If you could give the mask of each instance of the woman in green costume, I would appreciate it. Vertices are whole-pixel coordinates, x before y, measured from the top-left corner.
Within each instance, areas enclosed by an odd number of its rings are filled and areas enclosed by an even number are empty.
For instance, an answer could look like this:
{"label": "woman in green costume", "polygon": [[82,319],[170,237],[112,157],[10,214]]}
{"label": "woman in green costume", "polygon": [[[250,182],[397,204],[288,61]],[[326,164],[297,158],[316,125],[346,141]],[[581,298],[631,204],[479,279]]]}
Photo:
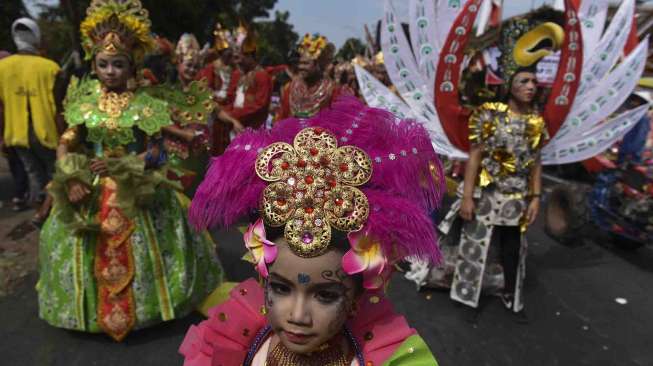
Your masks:
{"label": "woman in green costume", "polygon": [[216,257],[214,245],[207,233],[195,234],[186,221],[188,198],[174,189],[174,183],[167,180],[164,171],[165,155],[161,135],[162,128],[171,124],[167,103],[131,86],[135,69],[152,44],[149,18],[138,0],[93,0],[81,28],[84,49],[99,80],[88,79],[71,82],[65,105],[65,115],[69,128],[62,136],[57,152],[56,172],[50,187],[54,202],[53,212],[41,231],[40,244],[39,315],[53,326],[88,332],[105,332],[119,342],[132,330],[184,316],[209,294],[222,281],[222,270]]}
{"label": "woman in green costume", "polygon": [[208,161],[210,149],[208,123],[211,117],[216,116],[225,122],[233,123],[232,118],[218,109],[214,116],[216,104],[212,100],[212,93],[205,80],[195,80],[201,65],[201,58],[199,44],[195,37],[190,34],[183,34],[178,42],[175,51],[175,61],[177,72],[177,82],[170,84],[163,84],[149,88],[148,92],[155,97],[167,101],[174,124],[163,128],[165,148],[169,155],[169,177],[181,182],[190,197],[194,194],[195,189],[203,177]]}

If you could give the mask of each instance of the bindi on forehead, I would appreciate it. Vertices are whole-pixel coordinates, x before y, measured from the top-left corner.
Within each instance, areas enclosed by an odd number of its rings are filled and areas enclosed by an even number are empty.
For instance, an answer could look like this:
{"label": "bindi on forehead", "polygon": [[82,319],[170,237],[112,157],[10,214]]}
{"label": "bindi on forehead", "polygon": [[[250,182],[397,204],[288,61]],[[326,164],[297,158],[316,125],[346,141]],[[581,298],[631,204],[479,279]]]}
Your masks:
{"label": "bindi on forehead", "polygon": [[311,278],[310,275],[301,272],[297,274],[297,280],[299,284],[305,285],[310,283],[311,282]]}

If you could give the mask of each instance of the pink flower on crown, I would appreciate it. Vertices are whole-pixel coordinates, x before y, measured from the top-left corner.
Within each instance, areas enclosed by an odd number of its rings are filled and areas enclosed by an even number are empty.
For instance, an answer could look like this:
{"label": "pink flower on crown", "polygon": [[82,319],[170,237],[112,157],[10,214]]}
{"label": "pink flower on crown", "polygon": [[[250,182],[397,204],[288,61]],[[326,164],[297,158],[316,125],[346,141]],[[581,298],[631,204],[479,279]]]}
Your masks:
{"label": "pink flower on crown", "polygon": [[343,270],[350,275],[361,273],[363,274],[363,286],[367,289],[376,289],[381,288],[390,272],[390,267],[388,266],[387,259],[382,250],[380,242],[373,240],[371,237],[360,232],[353,232],[348,235],[349,242],[352,248],[343,256],[342,262]]}
{"label": "pink flower on crown", "polygon": [[264,224],[262,219],[258,219],[254,224],[250,224],[247,230],[244,234],[244,239],[246,246],[250,252],[256,264],[256,269],[262,277],[267,278],[268,274],[267,264],[274,262],[277,256],[278,250],[274,242],[267,240]]}

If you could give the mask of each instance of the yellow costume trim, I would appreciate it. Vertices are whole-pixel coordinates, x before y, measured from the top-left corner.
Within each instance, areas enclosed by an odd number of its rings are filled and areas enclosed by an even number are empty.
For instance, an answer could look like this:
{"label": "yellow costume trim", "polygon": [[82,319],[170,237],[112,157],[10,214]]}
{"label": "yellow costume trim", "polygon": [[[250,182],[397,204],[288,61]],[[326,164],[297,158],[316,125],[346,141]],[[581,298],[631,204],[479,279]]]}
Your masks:
{"label": "yellow costume trim", "polygon": [[551,49],[539,49],[535,51],[530,51],[541,42],[547,39],[551,41],[553,46],[552,49],[559,49],[563,42],[565,36],[563,28],[557,24],[552,22],[546,22],[531,30],[518,39],[513,50],[513,56],[517,65],[524,67],[531,66],[542,58],[554,53]]}

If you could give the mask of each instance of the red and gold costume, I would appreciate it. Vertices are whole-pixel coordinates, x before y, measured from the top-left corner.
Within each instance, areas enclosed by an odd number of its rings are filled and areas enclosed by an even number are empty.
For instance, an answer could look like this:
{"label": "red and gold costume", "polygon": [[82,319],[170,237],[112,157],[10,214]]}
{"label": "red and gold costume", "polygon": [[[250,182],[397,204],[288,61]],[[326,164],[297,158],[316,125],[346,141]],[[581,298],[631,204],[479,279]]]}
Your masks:
{"label": "red and gold costume", "polygon": [[[339,85],[332,79],[325,75],[312,85],[308,85],[305,79],[300,77],[295,78],[290,82],[284,86],[281,96],[281,107],[276,119],[279,120],[291,117],[308,118],[316,114],[324,108],[329,107],[338,96],[345,94],[349,95],[353,94],[348,87]],[[314,67],[324,68],[333,58],[334,47],[324,36],[311,36],[306,34],[298,49],[302,58],[314,61]]]}
{"label": "red and gold costume", "polygon": [[259,67],[244,74],[239,70],[235,70],[232,75],[231,82],[228,90],[227,103],[225,110],[228,114],[237,119],[246,127],[258,128],[263,125],[268,115],[268,111],[272,89],[272,78],[263,68]]}
{"label": "red and gold costume", "polygon": [[286,84],[282,91],[280,112],[277,118],[279,120],[291,117],[307,118],[316,114],[324,108],[328,107],[341,95],[351,95],[353,94],[348,87],[339,85],[330,78],[324,78],[316,85],[310,87],[301,79],[297,78]]}
{"label": "red and gold costume", "polygon": [[[268,72],[259,65],[245,72],[237,68],[231,73],[225,99],[221,104],[226,113],[240,122],[244,127],[257,128],[264,124],[267,119],[273,85],[272,78]],[[216,33],[216,42],[220,39],[220,47],[228,46],[237,54],[241,54],[249,58],[257,52],[255,33],[250,31],[242,24],[233,32],[220,30],[219,37]],[[233,126],[217,122],[213,125],[213,154],[217,155],[223,152],[230,141],[230,133]],[[212,84],[216,85],[215,72]],[[222,77],[222,84],[225,79]]]}

